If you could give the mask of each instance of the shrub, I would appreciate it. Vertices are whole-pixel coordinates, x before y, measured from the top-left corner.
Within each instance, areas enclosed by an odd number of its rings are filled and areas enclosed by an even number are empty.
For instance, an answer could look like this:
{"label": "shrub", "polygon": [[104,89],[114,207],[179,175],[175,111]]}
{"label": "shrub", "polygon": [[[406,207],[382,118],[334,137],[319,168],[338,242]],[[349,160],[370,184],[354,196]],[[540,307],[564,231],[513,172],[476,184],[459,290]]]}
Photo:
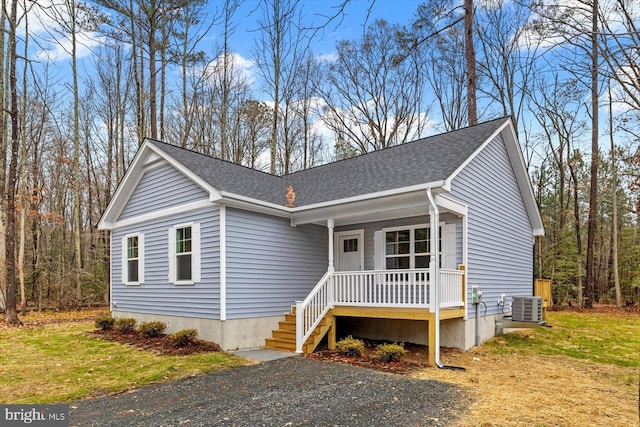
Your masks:
{"label": "shrub", "polygon": [[336,343],[336,348],[339,353],[346,356],[355,357],[361,357],[364,353],[364,342],[349,335],[348,337],[344,338]]}
{"label": "shrub", "polygon": [[390,344],[381,344],[376,347],[376,354],[380,360],[384,362],[388,362],[399,361],[402,357],[406,355],[407,351],[405,350],[403,345],[399,344]]}
{"label": "shrub", "polygon": [[148,322],[144,322],[139,325],[138,331],[148,337],[157,337],[161,335],[166,329],[166,325],[164,322],[156,321],[150,321]]}
{"label": "shrub", "polygon": [[175,347],[185,347],[191,345],[194,341],[198,333],[196,329],[185,329],[176,332],[170,336],[171,341]]}
{"label": "shrub", "polygon": [[110,330],[114,327],[115,319],[109,315],[100,315],[95,319],[94,323],[96,328],[97,328],[104,331]]}
{"label": "shrub", "polygon": [[120,318],[116,320],[115,321],[115,328],[120,332],[125,333],[129,333],[134,331],[135,330],[136,320],[132,318]]}

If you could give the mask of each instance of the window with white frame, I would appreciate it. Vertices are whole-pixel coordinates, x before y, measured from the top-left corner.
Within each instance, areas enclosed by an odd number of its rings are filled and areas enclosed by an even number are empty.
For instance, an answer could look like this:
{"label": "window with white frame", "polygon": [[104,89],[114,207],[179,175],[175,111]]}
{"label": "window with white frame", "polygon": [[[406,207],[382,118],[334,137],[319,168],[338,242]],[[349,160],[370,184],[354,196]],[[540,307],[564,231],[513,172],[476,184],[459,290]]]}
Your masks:
{"label": "window with white frame", "polygon": [[186,285],[193,284],[200,281],[200,225],[197,223],[188,223],[174,226],[169,231],[169,280],[173,283],[179,285]]}
{"label": "window with white frame", "polygon": [[192,281],[192,226],[184,226],[176,229],[176,281]]}
{"label": "window with white frame", "polygon": [[428,226],[421,225],[385,230],[385,265],[386,269],[403,269],[428,268],[430,260],[430,230]]}
{"label": "window with white frame", "polygon": [[144,279],[144,236],[142,233],[128,234],[122,238],[122,282],[127,285],[139,285],[143,283]]}

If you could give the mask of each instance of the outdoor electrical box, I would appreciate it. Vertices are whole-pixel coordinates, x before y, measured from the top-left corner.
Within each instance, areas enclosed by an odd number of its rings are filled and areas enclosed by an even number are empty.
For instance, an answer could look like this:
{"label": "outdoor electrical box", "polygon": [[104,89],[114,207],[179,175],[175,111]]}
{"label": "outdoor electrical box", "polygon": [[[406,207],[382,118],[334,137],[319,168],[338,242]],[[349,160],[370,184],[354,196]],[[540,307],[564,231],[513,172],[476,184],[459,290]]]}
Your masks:
{"label": "outdoor electrical box", "polygon": [[476,286],[472,286],[472,304],[480,304],[482,300],[482,290],[480,287]]}

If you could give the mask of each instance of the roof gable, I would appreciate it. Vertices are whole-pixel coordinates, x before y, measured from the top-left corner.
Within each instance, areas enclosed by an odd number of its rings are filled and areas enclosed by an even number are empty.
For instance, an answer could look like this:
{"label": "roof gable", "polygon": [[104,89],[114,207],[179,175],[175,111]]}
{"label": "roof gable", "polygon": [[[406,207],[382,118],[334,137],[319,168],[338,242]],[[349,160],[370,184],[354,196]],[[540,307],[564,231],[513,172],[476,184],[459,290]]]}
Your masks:
{"label": "roof gable", "polygon": [[409,189],[447,187],[458,172],[500,132],[506,132],[507,145],[511,144],[510,157],[517,174],[523,197],[528,200],[527,205],[535,228],[540,217],[510,119],[501,118],[470,127],[429,137],[282,176],[273,175],[233,163],[201,154],[156,140],[146,139],[124,177],[99,224],[100,228],[107,228],[115,219],[140,178],[145,163],[155,158],[164,159],[210,193],[210,200],[218,200],[227,197],[241,200],[251,206],[260,206],[279,211],[288,211],[286,196],[288,186],[293,186],[296,197],[294,210],[306,209],[328,203],[332,204],[347,200],[374,198],[382,194],[401,193]]}

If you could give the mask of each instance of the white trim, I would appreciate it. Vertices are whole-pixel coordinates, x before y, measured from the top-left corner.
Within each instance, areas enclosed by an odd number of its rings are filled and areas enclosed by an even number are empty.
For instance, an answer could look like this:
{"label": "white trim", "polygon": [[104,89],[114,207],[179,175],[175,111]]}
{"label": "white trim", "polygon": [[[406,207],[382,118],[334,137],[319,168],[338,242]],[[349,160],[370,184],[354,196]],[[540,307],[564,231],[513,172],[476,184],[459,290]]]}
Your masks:
{"label": "white trim", "polygon": [[469,299],[468,296],[467,291],[469,287],[468,281],[469,277],[468,252],[468,216],[466,215],[462,217],[462,225],[463,223],[462,232],[462,264],[465,268],[465,272],[463,294],[465,297],[464,311],[465,309],[463,320],[467,320],[468,318]]}
{"label": "white trim", "polygon": [[456,169],[445,181],[444,187],[450,192],[452,182],[462,170],[466,168],[486,147],[488,145],[503,131],[503,129],[511,124],[511,120],[505,120],[505,122],[489,137],[483,142],[481,146],[476,149],[463,163],[459,165]]}
{"label": "white trim", "polygon": [[219,277],[220,285],[219,295],[220,301],[220,321],[226,321],[226,207],[224,204],[220,204],[219,209],[219,247],[220,245],[219,254],[220,258],[219,263],[220,267],[220,279]]}
{"label": "white trim", "polygon": [[437,181],[435,182],[427,183],[387,190],[350,197],[317,203],[290,209],[294,214],[297,212],[302,212],[319,208],[345,204],[355,202],[381,198],[400,194],[414,192],[427,189],[427,188],[440,187],[444,185],[444,181]]}
{"label": "white trim", "polygon": [[458,201],[451,199],[451,198],[441,194],[438,194],[434,196],[437,205],[455,214],[460,217],[467,216],[468,212],[468,206]]}
{"label": "white trim", "polygon": [[[130,233],[122,237],[122,241],[121,248],[122,252],[121,257],[121,283],[127,286],[141,286],[144,282],[144,274],[145,264],[144,259],[145,255],[144,244],[145,246],[144,238],[144,234],[139,232]],[[128,260],[129,262],[128,253],[128,240],[134,237],[138,237],[138,255],[137,259],[138,265],[138,281],[129,281]]]}
{"label": "white trim", "polygon": [[533,236],[544,236],[544,225],[542,221],[525,163],[511,119],[506,119],[504,123],[470,156],[444,181],[443,188],[447,191],[451,191],[452,182],[463,169],[466,168],[471,161],[501,134],[504,145],[517,182],[519,191],[526,209],[532,229]]}
{"label": "white trim", "polygon": [[327,219],[328,239],[328,272],[335,272],[334,257],[334,227],[335,223],[333,218]]}
{"label": "white trim", "polygon": [[[415,264],[415,259],[416,255],[415,250],[415,237],[414,230],[419,229],[430,229],[430,224],[419,223],[421,224],[415,224],[382,228],[382,240],[383,248],[382,253],[384,266],[382,267],[387,271],[387,263],[386,263],[388,256],[386,253],[386,232],[410,230],[410,250],[408,254],[400,254],[396,257],[409,256],[409,269],[416,269]],[[429,251],[428,253],[430,260],[433,253],[432,246],[432,231],[429,234]],[[425,256],[427,254],[421,253],[416,256]]]}
{"label": "white trim", "polygon": [[138,216],[119,221],[111,225],[112,229],[143,223],[154,220],[159,219],[173,215],[184,213],[203,208],[215,206],[216,203],[206,200],[198,201],[176,206],[169,208]]}
{"label": "white trim", "polygon": [[[358,249],[359,255],[360,271],[364,271],[364,229],[355,229],[353,230],[334,232],[334,249],[335,247],[334,256],[336,261],[336,265],[340,265],[340,257],[341,251],[340,247],[339,242],[340,237],[348,235],[358,235]],[[335,270],[338,271],[343,271],[341,270]]]}
{"label": "white trim", "polygon": [[167,161],[172,166],[182,173],[191,180],[210,194],[209,201],[215,201],[221,198],[220,192],[205,181],[201,177],[194,173],[161,149],[153,145],[153,140],[144,140],[149,143],[148,147],[155,153]]}
{"label": "white trim", "polygon": [[165,161],[199,186],[209,193],[209,201],[218,201],[221,197],[219,191],[185,167],[175,159],[153,144],[153,140],[145,139],[131,162],[96,227],[101,230],[106,229],[112,229],[120,225],[117,220],[146,171],[153,168],[157,165],[163,164],[161,160]]}
{"label": "white trim", "polygon": [[[199,223],[195,222],[187,222],[185,223],[175,224],[168,229],[168,247],[169,261],[168,259],[169,272],[168,279],[170,283],[177,286],[192,285],[201,281],[201,259],[200,236],[201,232]],[[176,232],[178,228],[191,227],[191,244],[192,246],[191,255],[192,280],[177,280],[176,245]]]}

